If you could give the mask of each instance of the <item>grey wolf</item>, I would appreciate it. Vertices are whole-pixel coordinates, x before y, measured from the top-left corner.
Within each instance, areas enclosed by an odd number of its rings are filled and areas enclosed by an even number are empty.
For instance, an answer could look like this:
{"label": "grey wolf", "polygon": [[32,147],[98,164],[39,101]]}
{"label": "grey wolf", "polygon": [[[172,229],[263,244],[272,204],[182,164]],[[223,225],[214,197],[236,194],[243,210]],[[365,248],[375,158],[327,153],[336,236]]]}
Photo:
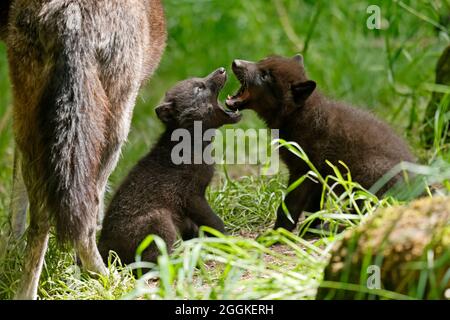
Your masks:
{"label": "grey wolf", "polygon": [[117,163],[122,145],[127,137],[136,97],[141,86],[157,67],[165,47],[166,35],[163,9],[159,0],[14,0],[9,8],[7,28],[5,32],[13,91],[14,134],[18,152],[16,162],[20,176],[15,178],[17,189],[23,182],[27,192],[13,209],[13,228],[18,238],[23,232],[27,200],[29,201],[30,221],[27,234],[27,245],[24,260],[23,275],[16,295],[17,299],[35,299],[49,236],[50,227],[55,224],[57,239],[62,246],[73,245],[85,269],[100,274],[108,273],[96,246],[96,228],[97,220],[103,209],[103,199],[108,178]]}

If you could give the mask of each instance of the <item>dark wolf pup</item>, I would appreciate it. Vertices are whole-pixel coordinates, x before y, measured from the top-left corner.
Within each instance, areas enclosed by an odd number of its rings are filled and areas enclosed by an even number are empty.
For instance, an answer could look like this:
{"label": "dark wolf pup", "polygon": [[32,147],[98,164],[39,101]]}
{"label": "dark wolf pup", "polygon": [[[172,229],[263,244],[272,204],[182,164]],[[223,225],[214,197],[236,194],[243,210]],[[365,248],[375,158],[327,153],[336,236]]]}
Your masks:
{"label": "dark wolf pup", "polygon": [[[159,0],[14,0],[10,8],[6,40],[14,98],[14,135],[21,158],[18,162],[26,188],[30,206],[30,221],[23,275],[15,298],[36,298],[39,279],[47,246],[50,226],[55,223],[59,243],[74,245],[83,265],[87,270],[102,274],[108,273],[96,246],[96,228],[97,218],[101,212],[106,183],[111,172],[116,165],[121,147],[128,134],[132,112],[139,89],[143,83],[156,69],[165,46],[166,36],[163,8]],[[23,210],[13,212],[12,221],[24,221]]]}
{"label": "dark wolf pup", "polygon": [[[194,78],[180,82],[166,94],[164,103],[156,108],[157,115],[167,128],[149,154],[142,159],[131,171],[116,193],[106,213],[99,243],[100,252],[106,262],[110,250],[115,251],[124,263],[134,262],[137,247],[148,234],[155,234],[164,239],[170,251],[179,233],[184,240],[197,236],[199,226],[208,226],[224,233],[224,225],[221,219],[213,212],[205,198],[205,191],[213,176],[215,166],[204,161],[203,154],[212,141],[201,141],[201,148],[196,149],[194,145],[200,141],[188,141],[192,151],[189,163],[176,164],[178,160],[174,161],[172,154],[175,146],[180,143],[174,138],[180,130],[186,130],[194,137],[195,122],[201,122],[203,130],[214,129],[226,124],[237,123],[240,119],[240,114],[223,109],[217,101],[219,93],[226,81],[226,69],[220,68],[204,78]],[[143,253],[143,260],[155,262],[159,252],[154,244]],[[203,160],[194,162],[195,158]]]}
{"label": "dark wolf pup", "polygon": [[[256,63],[236,59],[232,66],[234,73],[242,85],[237,94],[227,99],[227,106],[233,110],[254,109],[270,128],[279,129],[281,139],[298,143],[304,150],[312,162],[324,177],[332,173],[331,169],[324,161],[328,160],[336,166],[341,159],[349,168],[355,182],[359,182],[364,188],[369,188],[389,170],[402,161],[414,162],[414,158],[411,154],[405,142],[400,138],[385,124],[367,112],[346,105],[342,103],[329,100],[317,91],[315,82],[307,78],[301,54],[291,58],[275,56],[267,58]],[[285,202],[294,223],[289,220],[281,207],[278,210],[275,228],[281,227],[290,231],[294,229],[302,211],[315,212],[320,209],[321,185],[308,179],[286,196]],[[309,171],[309,166],[283,147],[280,154],[290,173],[289,184],[293,183]],[[382,194],[394,184],[400,177],[398,176],[377,193]]]}

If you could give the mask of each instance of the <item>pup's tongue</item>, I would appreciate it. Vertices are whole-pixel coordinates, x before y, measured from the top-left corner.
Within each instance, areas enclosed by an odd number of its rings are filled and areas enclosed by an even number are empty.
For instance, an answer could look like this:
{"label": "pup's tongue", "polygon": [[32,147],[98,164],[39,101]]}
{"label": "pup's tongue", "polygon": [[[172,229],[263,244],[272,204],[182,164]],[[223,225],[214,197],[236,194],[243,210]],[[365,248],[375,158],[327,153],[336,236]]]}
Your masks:
{"label": "pup's tongue", "polygon": [[241,87],[236,95],[232,96],[228,96],[225,102],[227,106],[231,109],[238,109],[240,105],[242,105],[248,100],[250,96],[249,92],[246,88],[242,87]]}

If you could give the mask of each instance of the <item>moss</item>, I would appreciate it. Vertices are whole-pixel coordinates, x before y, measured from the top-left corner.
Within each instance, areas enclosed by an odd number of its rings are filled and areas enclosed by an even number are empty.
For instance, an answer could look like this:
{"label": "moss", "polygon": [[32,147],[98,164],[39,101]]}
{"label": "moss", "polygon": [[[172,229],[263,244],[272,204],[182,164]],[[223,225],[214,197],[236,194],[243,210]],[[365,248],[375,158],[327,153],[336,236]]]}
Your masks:
{"label": "moss", "polygon": [[[416,298],[433,299],[445,298],[445,291],[450,289],[449,267],[450,263],[450,198],[438,197],[420,199],[406,206],[386,208],[378,211],[357,228],[347,231],[342,240],[336,243],[332,251],[330,261],[324,272],[324,281],[341,282],[340,289],[329,289],[329,283],[323,283],[318,292],[317,298],[351,299],[358,298],[366,299],[375,292],[368,289],[367,281],[374,280],[372,272],[368,272],[370,265],[379,267],[381,289],[387,290]],[[350,290],[347,284],[360,285],[365,293]]]}

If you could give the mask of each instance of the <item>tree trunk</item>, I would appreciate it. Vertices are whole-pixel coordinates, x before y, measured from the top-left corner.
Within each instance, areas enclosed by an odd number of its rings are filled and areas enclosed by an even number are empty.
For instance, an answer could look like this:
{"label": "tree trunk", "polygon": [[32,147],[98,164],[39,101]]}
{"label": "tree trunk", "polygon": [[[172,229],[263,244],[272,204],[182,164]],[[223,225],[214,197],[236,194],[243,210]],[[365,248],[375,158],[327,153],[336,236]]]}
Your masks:
{"label": "tree trunk", "polygon": [[[428,148],[433,144],[434,134],[434,118],[443,97],[442,93],[433,92],[431,100],[428,105],[425,114],[424,121],[423,119],[424,129],[422,135],[423,142]],[[446,85],[450,86],[450,45],[444,51],[439,60],[437,64],[436,71],[436,84]],[[447,135],[446,140],[450,139]]]}

